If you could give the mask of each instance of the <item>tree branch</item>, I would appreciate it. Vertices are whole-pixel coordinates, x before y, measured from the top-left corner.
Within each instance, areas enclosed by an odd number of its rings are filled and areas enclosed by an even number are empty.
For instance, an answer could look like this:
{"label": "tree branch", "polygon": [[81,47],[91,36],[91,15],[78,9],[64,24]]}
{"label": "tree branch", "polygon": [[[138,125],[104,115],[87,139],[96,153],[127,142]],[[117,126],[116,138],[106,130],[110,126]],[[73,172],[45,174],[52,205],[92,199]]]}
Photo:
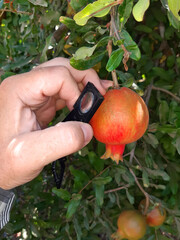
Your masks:
{"label": "tree branch", "polygon": [[175,99],[176,101],[180,102],[180,98],[169,91],[163,88],[157,87],[156,88],[153,84],[152,89],[152,90],[161,91],[169,95]]}
{"label": "tree branch", "polygon": [[129,168],[129,170],[133,176],[135,180],[136,183],[141,191],[145,196],[146,200],[146,203],[144,211],[144,214],[145,216],[149,207],[149,202],[150,202],[148,193],[143,189],[138,180],[135,174],[131,168]]}
{"label": "tree branch", "polygon": [[[113,81],[114,87],[117,88],[119,87],[118,81],[117,77],[116,72],[114,69],[111,73]],[[111,15],[110,30],[110,36],[113,36],[113,29],[112,25],[114,17],[114,6],[111,10],[110,16]],[[110,58],[112,51],[112,40],[109,40],[107,47],[109,58]]]}
{"label": "tree branch", "polygon": [[112,166],[112,164],[110,165],[104,169],[92,179],[80,190],[78,194],[81,194],[84,189],[90,184],[91,184],[93,180],[97,177],[98,177],[103,174],[106,170]]}
{"label": "tree branch", "polygon": [[32,13],[23,11],[17,11],[9,9],[3,8],[5,9],[0,9],[0,12],[4,12],[2,13],[7,12],[11,12],[17,14],[23,14],[28,15],[32,15]]}

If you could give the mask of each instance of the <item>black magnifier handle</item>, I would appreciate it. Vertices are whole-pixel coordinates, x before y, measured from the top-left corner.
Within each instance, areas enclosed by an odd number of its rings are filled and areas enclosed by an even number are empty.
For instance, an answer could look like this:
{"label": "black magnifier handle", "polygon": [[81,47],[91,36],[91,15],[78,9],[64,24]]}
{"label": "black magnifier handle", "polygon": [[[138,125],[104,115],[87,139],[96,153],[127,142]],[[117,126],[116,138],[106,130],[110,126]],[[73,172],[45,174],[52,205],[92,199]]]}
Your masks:
{"label": "black magnifier handle", "polygon": [[[105,99],[104,98],[97,89],[92,83],[88,82],[81,94],[75,103],[73,107],[73,109],[66,117],[62,122],[71,121],[79,121],[87,123],[89,122],[103,101]],[[57,160],[52,163],[52,171],[54,178],[56,186],[59,189],[61,186],[64,174],[66,157],[64,157]],[[60,166],[60,168],[59,175],[56,170],[57,164],[58,162]]]}

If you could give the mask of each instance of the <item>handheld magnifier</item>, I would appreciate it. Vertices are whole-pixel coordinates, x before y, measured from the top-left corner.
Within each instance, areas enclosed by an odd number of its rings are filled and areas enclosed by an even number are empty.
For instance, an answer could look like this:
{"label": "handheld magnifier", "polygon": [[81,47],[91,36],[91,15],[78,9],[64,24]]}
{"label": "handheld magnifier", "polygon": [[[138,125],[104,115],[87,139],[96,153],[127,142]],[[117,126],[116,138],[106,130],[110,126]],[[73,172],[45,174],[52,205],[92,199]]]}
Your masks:
{"label": "handheld magnifier", "polygon": [[[87,123],[89,122],[103,101],[105,99],[104,98],[97,89],[91,82],[88,82],[81,94],[75,103],[73,107],[73,109],[66,117],[62,122],[71,121],[79,121]],[[56,186],[59,189],[61,186],[64,174],[66,157],[64,157],[57,160],[52,163],[52,171],[54,178]],[[59,175],[56,170],[57,165],[58,161],[61,168],[60,167]]]}

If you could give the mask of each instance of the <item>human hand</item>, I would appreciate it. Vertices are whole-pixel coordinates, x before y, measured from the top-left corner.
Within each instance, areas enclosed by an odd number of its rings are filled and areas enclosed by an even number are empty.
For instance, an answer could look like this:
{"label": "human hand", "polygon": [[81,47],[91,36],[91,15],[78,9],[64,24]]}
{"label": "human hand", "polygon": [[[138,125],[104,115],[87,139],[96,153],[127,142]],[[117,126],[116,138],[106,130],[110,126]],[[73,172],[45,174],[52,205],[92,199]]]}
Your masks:
{"label": "human hand", "polygon": [[5,79],[0,86],[0,153],[0,187],[6,189],[10,189],[30,181],[40,173],[44,166],[52,162],[57,159],[75,152],[82,148],[91,140],[93,133],[91,126],[89,124],[78,122],[62,122],[54,126],[47,128],[48,123],[52,120],[55,115],[56,111],[62,108],[66,105],[71,110],[81,91],[89,80],[93,83],[104,96],[107,87],[111,86],[111,81],[100,80],[98,76],[94,70],[79,71],[71,67],[68,60],[63,58],[56,58],[37,67],[30,72],[17,75]]}

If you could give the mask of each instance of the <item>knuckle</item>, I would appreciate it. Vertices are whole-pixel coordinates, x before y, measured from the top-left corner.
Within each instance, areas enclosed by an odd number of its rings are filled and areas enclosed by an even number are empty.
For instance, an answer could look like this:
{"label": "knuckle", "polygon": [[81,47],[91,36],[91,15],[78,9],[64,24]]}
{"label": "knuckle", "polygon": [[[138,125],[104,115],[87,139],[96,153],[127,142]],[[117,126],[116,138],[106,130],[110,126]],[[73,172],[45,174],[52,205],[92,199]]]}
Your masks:
{"label": "knuckle", "polygon": [[87,70],[89,73],[90,74],[97,75],[96,71],[92,68],[91,68]]}
{"label": "knuckle", "polygon": [[14,77],[12,76],[11,76],[7,78],[2,81],[0,86],[2,87],[0,88],[6,88],[10,85],[11,85],[12,82]]}
{"label": "knuckle", "polygon": [[18,158],[18,161],[21,157],[21,149],[22,147],[20,142],[15,138],[9,143],[9,144],[7,148],[6,154],[7,156],[7,164],[11,166],[12,169],[15,164]]}

